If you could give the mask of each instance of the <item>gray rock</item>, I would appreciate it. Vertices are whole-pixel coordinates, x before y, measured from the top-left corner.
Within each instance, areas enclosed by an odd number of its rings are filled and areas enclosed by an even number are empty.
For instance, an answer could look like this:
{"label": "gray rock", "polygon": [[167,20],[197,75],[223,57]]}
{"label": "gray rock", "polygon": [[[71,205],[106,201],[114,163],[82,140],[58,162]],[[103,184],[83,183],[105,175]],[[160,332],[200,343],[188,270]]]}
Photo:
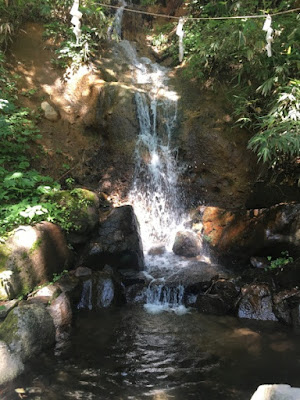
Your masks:
{"label": "gray rock", "polygon": [[4,341],[0,341],[0,358],[1,362],[0,363],[0,386],[14,379],[24,371],[24,365],[21,360],[20,355],[12,353],[8,346]]}
{"label": "gray rock", "polygon": [[41,107],[44,112],[44,114],[45,118],[51,121],[56,121],[59,119],[59,115],[57,111],[46,101],[45,101],[41,103]]}
{"label": "gray rock", "polygon": [[260,385],[256,391],[251,398],[251,400],[300,400],[300,388],[294,388],[289,385],[285,384],[271,384],[269,385]]}
{"label": "gray rock", "polygon": [[195,233],[188,231],[181,231],[176,233],[176,235],[174,244],[172,249],[175,254],[187,257],[194,257],[200,254],[201,248],[201,242],[197,235]]}
{"label": "gray rock", "polygon": [[55,331],[52,319],[45,307],[41,304],[32,304],[28,305],[20,306],[11,311],[0,327],[0,340],[5,341],[11,351],[24,362],[53,344],[55,340]]}
{"label": "gray rock", "polygon": [[130,206],[124,206],[113,209],[104,222],[101,223],[98,233],[98,237],[88,245],[84,256],[81,263],[95,269],[101,269],[107,264],[117,269],[129,268],[141,271],[144,267],[144,260],[142,243],[138,223],[132,207]]}

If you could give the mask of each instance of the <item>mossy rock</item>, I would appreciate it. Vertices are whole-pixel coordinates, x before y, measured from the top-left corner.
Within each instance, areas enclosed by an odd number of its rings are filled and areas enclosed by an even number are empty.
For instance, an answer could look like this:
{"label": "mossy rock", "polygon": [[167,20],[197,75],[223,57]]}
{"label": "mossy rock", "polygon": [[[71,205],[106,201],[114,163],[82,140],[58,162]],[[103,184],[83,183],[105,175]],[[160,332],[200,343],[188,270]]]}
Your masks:
{"label": "mossy rock", "polygon": [[[68,238],[71,238],[70,242],[73,243],[85,241],[86,236],[94,229],[98,222],[99,199],[96,193],[83,188],[77,188],[72,190],[63,190],[51,194],[51,201],[57,202],[64,211],[65,227],[68,233]],[[75,235],[77,239],[76,241]]]}
{"label": "mossy rock", "polygon": [[2,340],[8,345],[10,350],[15,354],[20,356],[21,360],[24,362],[53,344],[55,340],[55,328],[51,316],[43,305],[39,304],[32,304],[28,305],[20,306],[11,311],[0,327],[0,340]]}
{"label": "mossy rock", "polygon": [[0,275],[0,300],[8,300],[20,297],[32,291],[35,287],[52,280],[54,274],[59,274],[71,264],[72,258],[72,254],[68,248],[66,240],[61,230],[58,226],[48,222],[44,222],[33,226],[21,226],[15,230],[6,243],[0,245],[0,260],[1,264]]}

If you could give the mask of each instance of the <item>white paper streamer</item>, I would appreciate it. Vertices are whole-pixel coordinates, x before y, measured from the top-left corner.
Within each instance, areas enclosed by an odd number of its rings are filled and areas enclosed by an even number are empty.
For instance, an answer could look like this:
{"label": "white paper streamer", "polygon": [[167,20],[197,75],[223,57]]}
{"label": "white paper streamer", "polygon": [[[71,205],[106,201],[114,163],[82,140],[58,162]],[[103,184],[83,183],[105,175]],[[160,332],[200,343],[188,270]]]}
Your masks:
{"label": "white paper streamer", "polygon": [[73,32],[75,34],[76,38],[76,43],[79,44],[79,42],[81,35],[81,24],[80,20],[82,16],[82,14],[79,10],[79,0],[74,0],[73,6],[72,7],[70,13],[72,16],[71,23],[74,25]]}
{"label": "white paper streamer", "polygon": [[179,62],[182,62],[184,53],[184,49],[183,40],[184,34],[185,34],[183,30],[184,20],[183,18],[180,18],[177,26],[176,33],[176,34],[179,38]]}
{"label": "white paper streamer", "polygon": [[266,37],[267,45],[264,47],[266,48],[268,57],[272,57],[272,51],[271,44],[273,41],[273,32],[274,32],[271,26],[272,20],[271,16],[269,15],[268,14],[264,23],[263,30],[267,32]]}

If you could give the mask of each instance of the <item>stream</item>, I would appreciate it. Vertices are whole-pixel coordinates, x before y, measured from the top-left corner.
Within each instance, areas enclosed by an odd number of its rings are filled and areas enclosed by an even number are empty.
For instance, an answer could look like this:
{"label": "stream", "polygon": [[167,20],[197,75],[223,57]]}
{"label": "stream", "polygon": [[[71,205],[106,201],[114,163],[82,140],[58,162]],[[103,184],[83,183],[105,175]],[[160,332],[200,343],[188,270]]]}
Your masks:
{"label": "stream", "polygon": [[205,316],[193,311],[184,315],[168,312],[157,314],[149,314],[142,307],[127,305],[121,308],[105,310],[98,312],[78,312],[73,333],[68,349],[59,356],[54,356],[53,352],[39,356],[29,364],[26,375],[12,384],[2,396],[1,400],[10,400],[19,399],[14,388],[23,388],[27,400],[65,400],[69,399],[110,400],[141,400],[145,399],[158,400],[170,399],[177,400],[191,399],[204,400],[249,400],[259,384],[267,383],[286,383],[299,387],[300,347],[299,339],[291,330],[275,323],[260,323],[228,317]]}

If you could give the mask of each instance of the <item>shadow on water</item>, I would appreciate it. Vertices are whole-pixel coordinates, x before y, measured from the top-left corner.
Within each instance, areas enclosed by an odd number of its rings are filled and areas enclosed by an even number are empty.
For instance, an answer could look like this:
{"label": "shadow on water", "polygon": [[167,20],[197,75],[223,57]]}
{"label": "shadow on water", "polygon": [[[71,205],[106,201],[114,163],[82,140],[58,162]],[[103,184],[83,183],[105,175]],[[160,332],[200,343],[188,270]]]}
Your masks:
{"label": "shadow on water", "polygon": [[299,369],[300,355],[300,339],[289,330],[275,323],[260,323],[238,320],[232,317],[221,317],[205,316],[194,312],[181,316],[168,312],[150,316],[144,309],[135,306],[127,306],[119,309],[79,313],[70,346],[64,354],[58,357],[44,354],[30,364],[27,375],[15,382],[4,395],[5,400],[19,399],[14,388],[23,388],[28,400],[84,399],[141,400],[145,399],[158,400],[170,399],[179,400],[188,399],[207,400],[248,400],[259,384],[268,383],[286,383],[300,387]]}

